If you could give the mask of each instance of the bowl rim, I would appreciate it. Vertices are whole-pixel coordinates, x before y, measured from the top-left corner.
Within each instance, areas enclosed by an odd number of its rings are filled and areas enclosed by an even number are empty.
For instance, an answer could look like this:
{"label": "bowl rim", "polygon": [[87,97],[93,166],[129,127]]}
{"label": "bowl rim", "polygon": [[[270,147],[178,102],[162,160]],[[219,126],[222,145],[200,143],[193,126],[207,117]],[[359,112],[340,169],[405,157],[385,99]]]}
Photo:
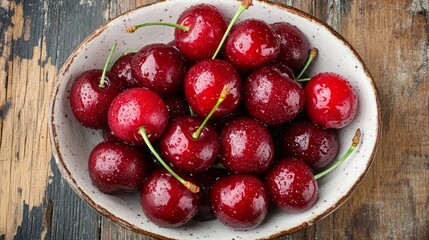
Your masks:
{"label": "bowl rim", "polygon": [[[62,66],[57,76],[55,85],[52,91],[49,107],[48,118],[49,132],[53,155],[57,166],[62,176],[76,193],[81,198],[92,208],[100,214],[115,223],[139,233],[161,239],[174,239],[151,232],[138,227],[122,219],[117,217],[103,207],[97,204],[77,185],[76,181],[72,176],[64,161],[60,151],[56,132],[54,112],[56,102],[55,99],[59,92],[59,87],[63,81],[65,74],[68,70],[79,53],[85,48],[82,47],[99,35],[118,19],[133,13],[149,6],[160,4],[171,0],[161,0],[156,2],[137,7],[118,15],[102,24],[81,42],[77,46],[68,57]],[[350,43],[346,39],[330,26],[321,20],[310,14],[291,6],[281,3],[264,0],[254,0],[254,1],[280,8],[294,14],[313,22],[324,28],[329,32],[350,50],[362,67],[364,72],[368,79],[375,95],[377,117],[376,132],[374,147],[368,161],[364,171],[342,197],[329,208],[305,222],[293,228],[287,230],[283,230],[269,236],[259,239],[270,239],[294,233],[308,227],[324,218],[341,206],[355,191],[362,182],[372,165],[376,156],[380,144],[382,124],[381,106],[378,89],[370,72],[364,61]]]}

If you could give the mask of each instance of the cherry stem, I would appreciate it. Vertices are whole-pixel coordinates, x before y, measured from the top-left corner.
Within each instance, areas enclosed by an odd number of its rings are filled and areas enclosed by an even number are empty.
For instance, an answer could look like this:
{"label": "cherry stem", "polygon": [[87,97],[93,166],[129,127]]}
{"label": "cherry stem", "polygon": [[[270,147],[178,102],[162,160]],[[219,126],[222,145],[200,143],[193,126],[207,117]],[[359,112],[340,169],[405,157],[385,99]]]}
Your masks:
{"label": "cherry stem", "polygon": [[310,78],[303,78],[295,80],[300,83],[309,81],[312,79]]}
{"label": "cherry stem", "polygon": [[194,193],[198,193],[201,189],[196,185],[190,182],[185,180],[175,173],[165,162],[159,155],[154,148],[149,139],[147,135],[146,131],[144,127],[140,127],[139,129],[139,133],[143,138],[144,141],[152,153],[156,158],[168,172],[172,175],[180,182],[189,190]]}
{"label": "cherry stem", "polygon": [[303,68],[297,77],[297,79],[300,79],[301,77],[305,72],[311,63],[317,55],[318,53],[318,49],[316,48],[312,48],[310,51],[309,55],[305,64]]}
{"label": "cherry stem", "polygon": [[137,50],[128,50],[126,51],[117,57],[113,63],[114,66],[118,60],[122,57],[126,55],[131,53],[135,53],[139,51]]}
{"label": "cherry stem", "polygon": [[319,173],[313,177],[316,179],[316,180],[324,176],[329,173],[335,169],[344,162],[347,157],[354,151],[360,141],[361,133],[360,129],[358,128],[356,131],[354,136],[352,140],[352,144],[348,150],[342,157],[340,160],[339,160],[333,165],[327,169],[320,173]]}
{"label": "cherry stem", "polygon": [[190,114],[190,116],[195,117],[195,113],[191,107],[189,106],[188,106]]}
{"label": "cherry stem", "polygon": [[104,88],[105,86],[105,79],[108,66],[114,51],[116,50],[117,44],[116,42],[112,47],[109,54],[103,70],[99,85],[100,88]]}
{"label": "cherry stem", "polygon": [[150,26],[167,26],[177,28],[185,31],[189,31],[189,27],[187,26],[182,25],[173,23],[159,22],[149,22],[141,24],[140,24],[126,28],[125,32],[132,33],[138,29],[143,27]]}
{"label": "cherry stem", "polygon": [[230,84],[226,84],[222,90],[216,104],[215,105],[211,111],[207,116],[203,122],[199,127],[192,135],[192,136],[194,139],[198,139],[203,129],[211,117],[219,107],[221,103],[225,100],[229,93],[231,89],[231,88]]}
{"label": "cherry stem", "polygon": [[220,51],[220,50],[222,47],[233,26],[241,14],[246,10],[252,5],[252,1],[250,0],[243,0],[241,1],[241,5],[239,8],[236,12],[232,19],[219,44],[212,58],[213,59],[215,59]]}

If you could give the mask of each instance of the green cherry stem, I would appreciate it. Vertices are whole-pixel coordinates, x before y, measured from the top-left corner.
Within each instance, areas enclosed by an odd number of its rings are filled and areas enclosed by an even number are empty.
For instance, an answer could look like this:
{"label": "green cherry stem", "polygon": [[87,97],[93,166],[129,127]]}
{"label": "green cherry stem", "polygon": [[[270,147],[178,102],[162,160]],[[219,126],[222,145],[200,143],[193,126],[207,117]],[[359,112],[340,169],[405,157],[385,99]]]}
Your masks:
{"label": "green cherry stem", "polygon": [[305,64],[303,68],[299,74],[296,79],[300,79],[301,77],[305,72],[311,63],[317,55],[318,53],[318,49],[316,48],[312,48],[309,53],[309,55]]}
{"label": "green cherry stem", "polygon": [[213,56],[212,59],[215,59],[220,51],[220,50],[222,47],[233,26],[241,14],[246,10],[252,5],[252,0],[243,0],[241,1],[241,5],[239,8],[236,12],[232,19],[219,44],[218,47]]}
{"label": "green cherry stem", "polygon": [[116,50],[117,44],[116,42],[112,47],[109,54],[103,70],[99,85],[100,88],[104,88],[105,86],[105,78],[107,70],[109,64],[114,51]]}
{"label": "green cherry stem", "polygon": [[126,51],[120,55],[114,60],[116,61],[113,61],[113,65],[115,65],[118,60],[122,57],[128,54],[132,53],[136,53],[139,51],[137,50],[128,50]]}
{"label": "green cherry stem", "polygon": [[340,160],[339,160],[333,165],[327,169],[320,173],[319,173],[313,177],[316,179],[316,180],[324,176],[329,173],[335,169],[345,161],[348,157],[355,149],[359,143],[361,135],[361,132],[359,128],[356,131],[354,136],[352,140],[352,144],[346,153],[342,156]]}
{"label": "green cherry stem", "polygon": [[144,127],[140,127],[139,129],[139,133],[143,138],[144,141],[152,153],[156,158],[168,172],[172,175],[180,182],[189,190],[194,193],[198,193],[201,189],[196,185],[190,182],[185,180],[175,173],[165,162],[159,155],[156,151],[151,143],[148,138],[146,131]]}
{"label": "green cherry stem", "polygon": [[231,88],[230,84],[226,84],[228,85],[225,85],[221,92],[218,100],[217,101],[217,102],[211,111],[207,116],[203,122],[199,127],[192,135],[192,136],[194,139],[198,139],[204,127],[207,123],[208,121],[215,112],[219,107],[220,105],[225,99],[228,95],[231,89]]}
{"label": "green cherry stem", "polygon": [[303,78],[295,80],[300,83],[309,81],[312,79],[310,78]]}
{"label": "green cherry stem", "polygon": [[150,26],[167,26],[177,28],[185,31],[189,31],[189,27],[187,26],[182,25],[173,23],[161,22],[149,22],[145,23],[136,25],[126,28],[125,32],[132,33],[138,29],[143,27]]}

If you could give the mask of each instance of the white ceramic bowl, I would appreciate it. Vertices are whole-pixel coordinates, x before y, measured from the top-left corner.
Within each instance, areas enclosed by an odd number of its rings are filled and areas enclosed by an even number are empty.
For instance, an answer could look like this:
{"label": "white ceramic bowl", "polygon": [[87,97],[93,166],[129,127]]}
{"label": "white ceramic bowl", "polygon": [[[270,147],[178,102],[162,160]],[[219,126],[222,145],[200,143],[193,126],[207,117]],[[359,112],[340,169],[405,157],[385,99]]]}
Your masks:
{"label": "white ceramic bowl", "polygon": [[241,16],[240,20],[252,17],[262,19],[269,23],[285,21],[295,25],[305,33],[311,45],[319,49],[319,55],[308,71],[310,76],[323,71],[336,72],[348,78],[358,94],[359,100],[358,114],[354,121],[339,132],[340,144],[339,156],[343,155],[349,146],[355,130],[360,127],[362,134],[361,143],[356,150],[338,169],[319,180],[319,197],[315,205],[309,210],[299,214],[289,214],[276,210],[271,212],[260,226],[252,230],[244,231],[236,231],[223,225],[217,220],[202,222],[193,221],[180,228],[162,228],[150,222],[144,215],[139,204],[138,194],[129,194],[112,196],[101,193],[92,185],[88,174],[87,159],[92,148],[103,139],[100,132],[82,127],[74,118],[69,105],[69,91],[74,78],[83,71],[93,68],[102,68],[112,45],[118,43],[117,54],[132,49],[139,49],[147,44],[156,42],[169,43],[173,38],[173,29],[166,27],[146,27],[133,34],[123,33],[126,27],[144,22],[159,21],[175,22],[181,12],[190,6],[201,2],[210,3],[218,7],[230,19],[240,4],[235,0],[189,0],[185,1],[175,0],[168,0],[139,8],[121,15],[102,26],[81,43],[64,64],[58,76],[58,82],[53,92],[50,107],[50,133],[54,154],[58,167],[65,178],[78,195],[101,214],[118,224],[142,233],[157,237],[179,239],[243,239],[270,238],[298,231],[320,220],[343,204],[363,179],[372,163],[378,144],[380,133],[380,105],[375,85],[365,65],[354,49],[338,34],[329,27],[313,17],[291,7],[260,1],[253,1],[253,5]]}

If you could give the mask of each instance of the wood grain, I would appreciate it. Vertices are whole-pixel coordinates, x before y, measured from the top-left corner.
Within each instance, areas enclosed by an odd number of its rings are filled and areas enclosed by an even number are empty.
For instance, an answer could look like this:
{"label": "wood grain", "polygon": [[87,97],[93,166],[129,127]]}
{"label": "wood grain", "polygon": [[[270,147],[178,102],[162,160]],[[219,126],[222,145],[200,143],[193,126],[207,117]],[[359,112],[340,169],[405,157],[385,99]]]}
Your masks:
{"label": "wood grain", "polygon": [[[136,7],[154,2],[147,0],[81,0],[77,1],[49,0],[40,1],[0,0],[0,217],[0,239],[152,239],[116,225],[98,214],[79,198],[62,178],[53,160],[48,136],[47,111],[51,91],[56,79],[56,74],[67,57],[81,41],[105,21]],[[327,23],[344,36],[360,54],[373,76],[379,91],[382,104],[383,130],[381,144],[373,166],[362,184],[347,202],[331,215],[306,229],[290,236],[283,236],[278,239],[429,239],[429,94],[429,2],[422,0],[387,0],[379,1],[357,0],[303,0],[284,0],[279,2],[291,5],[313,15]]]}

